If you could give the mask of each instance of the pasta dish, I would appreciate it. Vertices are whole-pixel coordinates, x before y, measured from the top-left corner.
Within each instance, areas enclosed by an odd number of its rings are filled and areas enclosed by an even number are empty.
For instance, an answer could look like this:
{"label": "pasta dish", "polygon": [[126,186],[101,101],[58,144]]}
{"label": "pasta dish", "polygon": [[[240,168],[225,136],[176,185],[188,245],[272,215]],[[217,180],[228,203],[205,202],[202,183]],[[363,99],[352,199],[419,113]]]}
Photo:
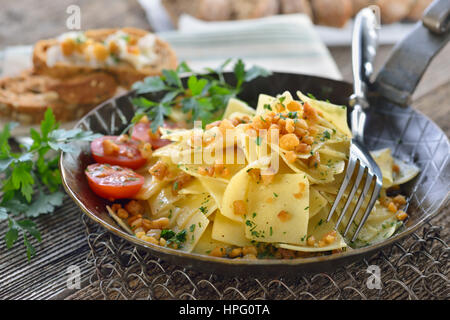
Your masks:
{"label": "pasta dish", "polygon": [[[298,91],[295,99],[288,91],[275,97],[260,94],[256,109],[237,99],[230,99],[222,119],[203,126],[197,123],[189,129],[181,122],[167,122],[155,132],[151,131],[149,120],[144,116],[131,128],[129,133],[118,136],[104,136],[93,141],[91,145],[92,155],[96,162],[85,169],[90,188],[98,195],[111,201],[107,208],[108,212],[125,231],[148,243],[200,254],[234,259],[281,258],[288,259],[330,254],[380,242],[392,236],[409,216],[405,211],[406,199],[400,192],[399,186],[414,178],[418,172],[417,167],[392,157],[390,149],[377,150],[372,154],[383,174],[383,188],[374,208],[355,242],[349,244],[334,227],[335,221],[326,222],[327,217],[344,177],[352,133],[348,128],[346,107],[319,100]],[[359,197],[359,192],[351,200],[350,209],[354,207]]]}

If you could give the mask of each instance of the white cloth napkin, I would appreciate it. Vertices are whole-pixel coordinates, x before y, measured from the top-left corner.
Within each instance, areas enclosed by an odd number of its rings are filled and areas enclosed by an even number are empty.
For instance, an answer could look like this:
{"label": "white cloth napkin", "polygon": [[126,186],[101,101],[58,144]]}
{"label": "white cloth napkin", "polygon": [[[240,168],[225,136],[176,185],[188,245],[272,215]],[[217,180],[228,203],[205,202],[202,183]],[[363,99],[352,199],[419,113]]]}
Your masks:
{"label": "white cloth napkin", "polygon": [[[178,31],[162,32],[158,34],[170,43],[174,48],[180,61],[184,60],[195,69],[218,66],[228,58],[241,58],[249,65],[257,64],[274,71],[279,71],[308,74],[337,79],[341,79],[341,75],[328,50],[318,36],[308,16],[301,14],[292,15],[276,16],[253,20],[245,20],[233,22],[202,23],[196,22],[196,28],[182,28]],[[186,16],[180,20],[180,25],[188,25],[193,18]]]}

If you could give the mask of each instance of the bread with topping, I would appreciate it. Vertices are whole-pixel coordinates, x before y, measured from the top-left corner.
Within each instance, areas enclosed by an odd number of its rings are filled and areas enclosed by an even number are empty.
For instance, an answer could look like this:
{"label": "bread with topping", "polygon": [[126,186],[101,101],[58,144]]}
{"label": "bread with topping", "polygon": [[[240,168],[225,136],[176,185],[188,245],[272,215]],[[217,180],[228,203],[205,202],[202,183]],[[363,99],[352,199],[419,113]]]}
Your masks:
{"label": "bread with topping", "polygon": [[129,88],[133,83],[146,77],[160,75],[163,69],[174,69],[178,65],[175,53],[168,43],[162,40],[153,34],[144,30],[135,28],[117,28],[115,29],[97,29],[84,32],[68,32],[57,38],[38,41],[34,47],[33,58],[33,64],[36,72],[58,78],[67,78],[96,71],[102,71],[113,75],[119,85]]}
{"label": "bread with topping", "polygon": [[50,107],[53,111],[55,117],[58,121],[65,122],[78,119],[100,103],[114,96],[117,91],[117,84],[113,76],[104,72],[94,72],[87,74],[82,74],[63,80],[45,75],[39,74],[32,70],[25,70],[21,75],[12,77],[5,77],[0,80],[0,117],[6,118],[26,124],[38,124],[44,117],[45,111]]}

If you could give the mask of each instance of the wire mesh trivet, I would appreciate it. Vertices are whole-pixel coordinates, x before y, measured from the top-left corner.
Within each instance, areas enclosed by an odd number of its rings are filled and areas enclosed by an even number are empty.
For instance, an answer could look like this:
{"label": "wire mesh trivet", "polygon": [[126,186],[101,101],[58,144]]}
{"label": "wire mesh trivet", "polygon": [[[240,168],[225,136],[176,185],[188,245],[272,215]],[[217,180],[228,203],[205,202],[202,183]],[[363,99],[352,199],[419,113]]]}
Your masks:
{"label": "wire mesh trivet", "polygon": [[[448,278],[448,257],[449,253],[448,210],[438,216],[439,224],[435,219],[408,238],[378,253],[369,259],[353,263],[332,273],[322,273],[286,279],[282,278],[269,279],[265,278],[233,278],[201,273],[175,266],[165,262],[111,234],[93,222],[86,216],[82,217],[91,251],[87,261],[94,265],[95,273],[90,280],[91,284],[96,285],[105,299],[279,299],[447,299],[450,295],[450,282]],[[379,290],[367,270],[372,265],[379,267],[381,279]]]}

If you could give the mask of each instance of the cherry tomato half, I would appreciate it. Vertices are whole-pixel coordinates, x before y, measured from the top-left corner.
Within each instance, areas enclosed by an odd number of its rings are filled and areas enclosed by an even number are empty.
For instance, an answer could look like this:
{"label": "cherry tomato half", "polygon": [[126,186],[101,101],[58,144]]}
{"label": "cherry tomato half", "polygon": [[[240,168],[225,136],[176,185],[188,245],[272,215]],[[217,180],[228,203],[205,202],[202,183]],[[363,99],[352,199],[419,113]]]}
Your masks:
{"label": "cherry tomato half", "polygon": [[[162,147],[171,143],[171,141],[166,139],[160,139],[160,133],[158,132],[152,133],[150,126],[150,122],[137,122],[133,127],[131,138],[140,141],[147,142],[151,144],[153,149],[157,149]],[[165,122],[163,127],[170,128],[176,128],[179,127],[175,124]]]}
{"label": "cherry tomato half", "polygon": [[[137,141],[130,139],[127,141],[120,141],[119,136],[104,136],[91,141],[91,151],[92,155],[96,162],[101,163],[106,163],[112,165],[116,165],[126,167],[133,169],[137,169],[143,166],[147,161],[142,155],[138,148],[139,144]],[[111,152],[107,154],[104,149],[104,140],[109,140],[119,147],[117,152]]]}
{"label": "cherry tomato half", "polygon": [[131,169],[113,165],[96,163],[88,166],[85,171],[88,181],[89,186],[94,193],[103,198],[113,201],[119,199],[132,198],[141,188],[144,182],[144,177],[136,173]]}

